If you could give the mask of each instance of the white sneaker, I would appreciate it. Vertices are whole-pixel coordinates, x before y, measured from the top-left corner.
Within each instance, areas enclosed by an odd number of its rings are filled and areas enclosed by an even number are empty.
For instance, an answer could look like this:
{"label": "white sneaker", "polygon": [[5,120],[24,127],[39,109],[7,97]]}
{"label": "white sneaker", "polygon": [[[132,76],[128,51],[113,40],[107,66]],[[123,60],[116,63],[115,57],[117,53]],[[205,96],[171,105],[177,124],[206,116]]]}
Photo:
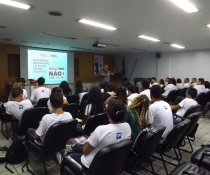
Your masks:
{"label": "white sneaker", "polygon": [[63,160],[62,156],[60,152],[57,152],[56,154],[56,158],[59,164],[61,164],[62,160]]}

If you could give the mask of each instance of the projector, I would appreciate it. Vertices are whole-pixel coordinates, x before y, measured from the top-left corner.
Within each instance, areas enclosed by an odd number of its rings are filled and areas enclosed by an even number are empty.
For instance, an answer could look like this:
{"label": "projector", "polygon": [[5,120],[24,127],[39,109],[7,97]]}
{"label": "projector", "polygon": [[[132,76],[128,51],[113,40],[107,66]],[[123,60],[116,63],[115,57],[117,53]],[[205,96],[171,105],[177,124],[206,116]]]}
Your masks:
{"label": "projector", "polygon": [[105,48],[107,46],[105,44],[99,43],[93,43],[92,46],[94,47],[101,48]]}

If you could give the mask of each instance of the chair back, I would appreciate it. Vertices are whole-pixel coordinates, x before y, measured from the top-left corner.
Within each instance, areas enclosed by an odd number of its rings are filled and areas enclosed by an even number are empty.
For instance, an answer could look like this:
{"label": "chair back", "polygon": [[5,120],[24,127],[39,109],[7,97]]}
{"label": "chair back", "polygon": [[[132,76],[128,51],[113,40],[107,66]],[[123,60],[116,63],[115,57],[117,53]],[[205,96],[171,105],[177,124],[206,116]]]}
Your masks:
{"label": "chair back", "polygon": [[47,104],[47,103],[49,99],[50,98],[43,98],[39,99],[39,101],[37,103],[36,107],[48,107]]}
{"label": "chair back", "polygon": [[74,103],[79,104],[79,96],[77,95],[69,95],[67,96],[66,96],[68,103]]}
{"label": "chair back", "polygon": [[207,92],[206,93],[206,103],[210,102],[210,91],[209,91]]}
{"label": "chair back", "polygon": [[186,92],[188,88],[183,88],[180,93],[179,96],[186,97]]}
{"label": "chair back", "polygon": [[173,103],[178,95],[179,92],[177,90],[173,90],[171,91],[170,91],[166,98],[166,101],[171,104]]}
{"label": "chair back", "polygon": [[184,119],[186,120],[182,121],[176,125],[174,127],[164,140],[161,141],[158,146],[157,151],[157,152],[161,152],[163,153],[168,151],[175,147],[179,143],[186,131],[188,126],[189,126],[190,122],[190,120],[188,119]]}
{"label": "chair back", "polygon": [[202,109],[201,105],[199,104],[195,105],[194,105],[189,108],[186,112],[183,117],[184,119],[188,117],[187,116],[193,113],[200,112]]}
{"label": "chair back", "polygon": [[165,127],[161,126],[159,127],[147,130],[143,130],[137,137],[133,145],[132,152],[136,155],[136,159],[137,159],[139,164],[143,164],[142,163],[147,161],[154,152],[155,151],[160,140],[165,129]]}
{"label": "chair back", "polygon": [[69,112],[72,116],[74,118],[76,118],[80,116],[80,114],[79,105],[75,103],[69,103],[71,104],[67,104],[63,105],[63,109],[65,112]]}
{"label": "chair back", "polygon": [[49,114],[49,109],[46,107],[38,107],[34,108],[28,109],[23,112],[21,120],[20,125],[18,132],[18,135],[25,135],[28,129],[31,128],[38,128],[39,124],[39,123],[42,119],[42,118],[45,114]]}
{"label": "chair back", "polygon": [[67,141],[71,138],[76,136],[76,132],[77,122],[76,120],[64,120],[66,121],[61,121],[51,125],[47,131],[46,135],[44,139],[43,146],[42,144],[43,153],[52,153],[57,152],[65,148],[66,144]]}
{"label": "chair back", "polygon": [[100,113],[102,114],[93,115],[95,116],[90,116],[87,121],[84,129],[84,134],[89,136],[97,127],[101,125],[105,125],[109,123],[108,117],[106,113]]}
{"label": "chair back", "polygon": [[198,103],[199,104],[203,107],[204,107],[206,100],[206,93],[203,92],[199,94],[196,98],[196,100]]}
{"label": "chair back", "polygon": [[88,173],[90,175],[117,175],[121,174],[122,171],[129,154],[132,145],[132,141],[128,140],[124,140],[119,142],[105,147],[100,150],[95,156],[89,168]]}

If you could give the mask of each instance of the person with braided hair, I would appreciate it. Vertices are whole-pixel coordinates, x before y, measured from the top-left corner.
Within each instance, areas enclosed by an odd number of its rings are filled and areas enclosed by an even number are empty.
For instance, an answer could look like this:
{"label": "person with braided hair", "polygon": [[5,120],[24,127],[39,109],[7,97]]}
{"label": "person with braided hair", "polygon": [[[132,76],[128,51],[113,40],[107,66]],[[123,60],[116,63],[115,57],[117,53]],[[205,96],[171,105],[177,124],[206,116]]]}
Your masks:
{"label": "person with braided hair", "polygon": [[126,116],[124,120],[126,122],[130,125],[131,129],[131,139],[134,140],[136,140],[135,139],[141,130],[147,127],[148,116],[149,100],[147,96],[146,95],[142,95],[137,97],[136,97],[131,104],[131,105],[128,106],[128,108]]}

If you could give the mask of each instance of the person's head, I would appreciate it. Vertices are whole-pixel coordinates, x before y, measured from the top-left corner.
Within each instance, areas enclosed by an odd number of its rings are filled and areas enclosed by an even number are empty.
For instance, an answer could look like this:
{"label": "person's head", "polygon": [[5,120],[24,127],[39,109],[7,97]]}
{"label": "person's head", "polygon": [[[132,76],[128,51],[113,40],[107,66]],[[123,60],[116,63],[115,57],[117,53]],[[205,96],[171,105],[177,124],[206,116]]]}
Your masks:
{"label": "person's head", "polygon": [[129,107],[130,108],[141,108],[143,106],[148,109],[150,101],[149,100],[147,96],[146,95],[143,95],[139,96],[134,99]]}
{"label": "person's head", "polygon": [[160,86],[159,85],[155,85],[150,88],[150,93],[152,101],[159,100],[161,99],[162,91]]}
{"label": "person's head", "polygon": [[168,83],[169,79],[169,77],[166,77],[165,82]]}
{"label": "person's head", "polygon": [[164,80],[165,79],[160,79],[159,82],[160,84],[165,85]]}
{"label": "person's head", "polygon": [[71,90],[67,81],[63,81],[61,82],[59,87],[63,90],[63,94],[68,95],[69,95],[71,94]]}
{"label": "person's head", "polygon": [[200,85],[204,85],[204,78],[198,78],[197,84]]}
{"label": "person's head", "polygon": [[189,83],[189,78],[185,78],[184,81],[184,83]]}
{"label": "person's head", "polygon": [[196,78],[192,78],[192,82],[190,83],[196,83],[197,81],[197,79]]}
{"label": "person's head", "polygon": [[156,78],[154,77],[152,77],[151,80],[151,84],[155,83],[156,82]]}
{"label": "person's head", "polygon": [[39,78],[38,79],[38,85],[40,86],[44,85],[45,81],[45,78],[41,77]]}
{"label": "person's head", "polygon": [[176,82],[177,83],[175,79],[176,78],[171,78],[171,80],[172,84],[176,86]]}
{"label": "person's head", "polygon": [[14,81],[16,82],[13,82],[12,88],[18,87],[22,88],[22,84],[20,82]]}
{"label": "person's head", "polygon": [[137,89],[135,85],[131,84],[130,84],[127,89],[128,89],[128,93],[129,95],[137,92]]}
{"label": "person's head", "polygon": [[117,88],[116,92],[116,96],[118,97],[115,97],[119,100],[120,100],[125,104],[127,104],[127,95],[126,88],[124,87],[120,87],[118,88]]}
{"label": "person's head", "polygon": [[12,96],[16,101],[20,101],[23,100],[23,92],[22,88],[18,87],[14,87],[12,90]]}
{"label": "person's head", "polygon": [[63,106],[63,95],[60,93],[52,93],[50,96],[50,102],[53,109],[56,109],[64,107]]}
{"label": "person's head", "polygon": [[141,84],[142,87],[141,88],[142,90],[149,89],[150,85],[149,81],[145,79],[145,80],[142,81]]}
{"label": "person's head", "polygon": [[119,123],[123,122],[126,112],[126,107],[122,101],[118,100],[116,100],[112,101],[112,102],[108,104],[108,115],[111,123]]}
{"label": "person's head", "polygon": [[113,89],[115,89],[113,84],[112,83],[108,83],[106,86],[107,92],[111,92],[115,90]]}
{"label": "person's head", "polygon": [[104,70],[107,71],[108,71],[108,65],[104,65]]}
{"label": "person's head", "polygon": [[197,95],[197,90],[195,88],[191,87],[187,89],[186,96],[189,98],[195,99]]}
{"label": "person's head", "polygon": [[210,82],[208,81],[206,81],[205,80],[204,85],[206,89],[210,89]]}
{"label": "person's head", "polygon": [[88,95],[88,102],[92,104],[95,104],[102,103],[102,97],[100,88],[96,87],[92,87],[89,92]]}
{"label": "person's head", "polygon": [[54,87],[51,92],[51,94],[58,93],[62,94],[63,96],[63,92],[61,88],[59,87]]}
{"label": "person's head", "polygon": [[177,83],[182,83],[182,80],[179,78],[177,78]]}

